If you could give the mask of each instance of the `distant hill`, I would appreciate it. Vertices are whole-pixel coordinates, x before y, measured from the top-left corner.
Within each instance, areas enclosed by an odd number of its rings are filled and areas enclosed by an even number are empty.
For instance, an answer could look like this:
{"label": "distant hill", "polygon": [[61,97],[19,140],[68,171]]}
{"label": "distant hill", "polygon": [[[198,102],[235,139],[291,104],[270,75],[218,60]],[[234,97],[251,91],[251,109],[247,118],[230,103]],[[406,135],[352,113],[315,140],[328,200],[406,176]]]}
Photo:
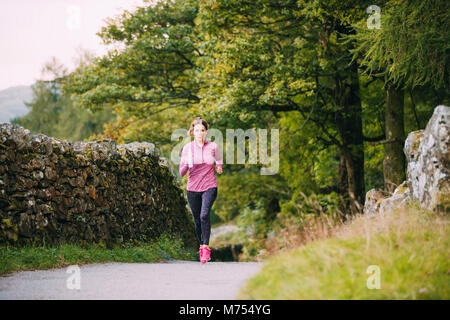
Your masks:
{"label": "distant hill", "polygon": [[27,114],[29,110],[24,103],[23,101],[30,102],[32,98],[32,91],[31,86],[15,86],[0,91],[0,123],[8,122],[15,117],[20,116]]}

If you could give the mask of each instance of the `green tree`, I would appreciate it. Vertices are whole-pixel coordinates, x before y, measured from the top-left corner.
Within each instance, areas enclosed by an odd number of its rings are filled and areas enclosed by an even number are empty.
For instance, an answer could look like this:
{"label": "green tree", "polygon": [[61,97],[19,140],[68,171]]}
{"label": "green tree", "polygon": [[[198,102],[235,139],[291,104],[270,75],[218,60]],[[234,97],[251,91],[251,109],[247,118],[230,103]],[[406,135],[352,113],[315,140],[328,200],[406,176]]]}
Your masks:
{"label": "green tree", "polygon": [[209,80],[209,87],[203,88],[201,105],[214,105],[223,113],[240,115],[257,114],[263,111],[270,111],[276,116],[283,112],[300,112],[303,121],[308,121],[319,130],[314,143],[320,148],[336,146],[343,165],[339,173],[346,186],[345,192],[350,200],[350,207],[354,213],[360,209],[365,197],[364,176],[364,160],[361,101],[359,95],[358,65],[352,62],[351,55],[352,43],[343,43],[342,37],[355,32],[351,24],[365,16],[366,1],[350,5],[337,1],[326,2],[318,1],[301,2],[295,1],[278,1],[268,0],[253,2],[241,0],[227,1],[203,1],[197,23],[207,35],[205,47],[209,50],[203,66],[203,77]]}
{"label": "green tree", "polygon": [[[356,56],[365,73],[384,82],[384,89],[386,93],[385,108],[385,132],[382,143],[385,144],[384,171],[385,188],[391,192],[399,184],[405,180],[405,158],[403,152],[403,148],[405,136],[404,123],[404,114],[405,92],[409,93],[414,114],[419,128],[420,124],[413,96],[415,87],[436,92],[436,96],[440,97],[439,103],[444,103],[446,92],[448,100],[449,72],[449,19],[450,6],[448,1],[438,1],[434,0],[420,1],[412,0],[402,1],[392,0],[381,7],[381,13],[380,28],[369,29],[364,21],[355,26],[357,33],[351,37],[357,40]],[[437,105],[431,105],[432,109]]]}
{"label": "green tree", "polygon": [[[112,138],[121,143],[127,143],[133,141],[152,141],[164,156],[169,159],[175,142],[171,141],[171,136],[174,130],[182,128],[188,129],[191,120],[198,115],[210,118],[203,110],[199,110],[196,105],[200,99],[198,91],[202,84],[197,76],[201,72],[197,62],[204,54],[203,49],[199,44],[201,35],[195,31],[194,19],[197,15],[198,7],[196,0],[179,1],[160,1],[155,4],[137,8],[134,12],[125,11],[119,16],[105,20],[107,23],[98,34],[105,44],[113,44],[122,49],[112,49],[105,56],[95,58],[91,64],[81,66],[64,79],[63,90],[82,106],[94,111],[100,110],[109,105],[117,116],[116,122],[107,125],[104,133],[95,136]],[[176,166],[170,162],[171,168],[177,171]]]}

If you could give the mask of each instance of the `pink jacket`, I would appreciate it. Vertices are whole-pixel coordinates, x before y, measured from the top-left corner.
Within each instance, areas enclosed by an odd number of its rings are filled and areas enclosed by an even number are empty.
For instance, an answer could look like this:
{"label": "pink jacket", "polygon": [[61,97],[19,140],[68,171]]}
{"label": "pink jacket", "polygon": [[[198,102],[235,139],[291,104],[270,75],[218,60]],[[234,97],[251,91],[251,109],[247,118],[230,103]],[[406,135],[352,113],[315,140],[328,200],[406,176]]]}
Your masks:
{"label": "pink jacket", "polygon": [[217,180],[214,171],[214,162],[216,162],[216,166],[222,168],[223,164],[222,155],[219,150],[218,145],[214,142],[209,141],[205,139],[203,146],[201,148],[194,140],[184,146],[182,151],[179,171],[182,178],[189,169],[189,172],[187,190],[192,191],[201,192],[213,187],[217,187]]}

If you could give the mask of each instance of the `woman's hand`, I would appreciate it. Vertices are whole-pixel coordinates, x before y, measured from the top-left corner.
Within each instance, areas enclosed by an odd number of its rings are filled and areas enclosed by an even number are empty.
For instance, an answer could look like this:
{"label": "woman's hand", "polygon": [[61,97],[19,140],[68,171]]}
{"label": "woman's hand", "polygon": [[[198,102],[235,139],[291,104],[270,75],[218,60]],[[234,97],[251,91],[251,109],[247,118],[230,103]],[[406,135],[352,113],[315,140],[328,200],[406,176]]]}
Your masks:
{"label": "woman's hand", "polygon": [[222,167],[220,167],[216,166],[216,171],[218,174],[222,174]]}

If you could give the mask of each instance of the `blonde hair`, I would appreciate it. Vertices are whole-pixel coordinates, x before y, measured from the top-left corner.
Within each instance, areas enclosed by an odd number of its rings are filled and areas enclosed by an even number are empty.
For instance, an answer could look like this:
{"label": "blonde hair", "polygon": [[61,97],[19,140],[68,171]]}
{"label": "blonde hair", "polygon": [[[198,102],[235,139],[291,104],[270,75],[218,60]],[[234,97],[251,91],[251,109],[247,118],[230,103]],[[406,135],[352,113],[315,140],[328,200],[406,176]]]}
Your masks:
{"label": "blonde hair", "polygon": [[193,136],[194,136],[194,129],[195,125],[200,124],[202,124],[205,128],[205,130],[208,130],[209,126],[205,119],[204,119],[200,117],[196,117],[191,123],[190,127],[188,131],[188,135]]}

